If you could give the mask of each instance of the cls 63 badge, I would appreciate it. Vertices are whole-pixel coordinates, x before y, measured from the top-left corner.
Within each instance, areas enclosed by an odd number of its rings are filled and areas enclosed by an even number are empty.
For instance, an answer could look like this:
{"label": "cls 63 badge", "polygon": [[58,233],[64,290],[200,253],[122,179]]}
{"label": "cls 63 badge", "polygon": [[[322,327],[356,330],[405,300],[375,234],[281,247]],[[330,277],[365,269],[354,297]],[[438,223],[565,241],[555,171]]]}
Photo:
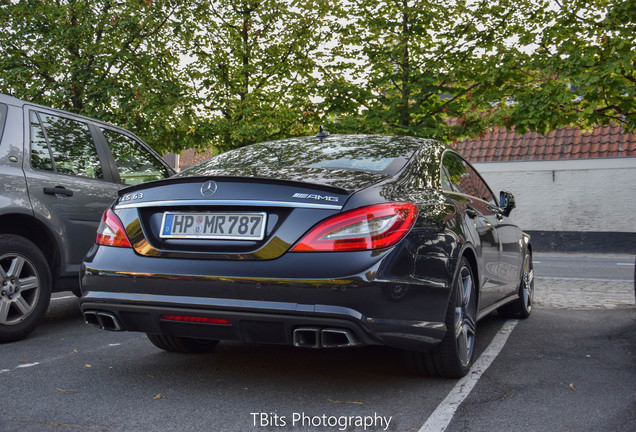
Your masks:
{"label": "cls 63 badge", "polygon": [[120,196],[119,202],[121,203],[133,200],[142,199],[144,195],[142,194],[144,193],[135,193],[133,194],[128,194],[121,197]]}

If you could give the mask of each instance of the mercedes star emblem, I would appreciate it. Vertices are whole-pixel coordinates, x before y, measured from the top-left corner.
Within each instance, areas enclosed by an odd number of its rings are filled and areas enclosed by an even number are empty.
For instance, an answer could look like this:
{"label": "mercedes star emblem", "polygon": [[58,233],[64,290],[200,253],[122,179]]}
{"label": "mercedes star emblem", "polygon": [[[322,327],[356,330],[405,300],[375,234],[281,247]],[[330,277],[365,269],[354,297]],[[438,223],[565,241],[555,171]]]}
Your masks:
{"label": "mercedes star emblem", "polygon": [[215,194],[217,190],[217,184],[213,181],[210,180],[202,184],[200,191],[203,197],[209,198]]}

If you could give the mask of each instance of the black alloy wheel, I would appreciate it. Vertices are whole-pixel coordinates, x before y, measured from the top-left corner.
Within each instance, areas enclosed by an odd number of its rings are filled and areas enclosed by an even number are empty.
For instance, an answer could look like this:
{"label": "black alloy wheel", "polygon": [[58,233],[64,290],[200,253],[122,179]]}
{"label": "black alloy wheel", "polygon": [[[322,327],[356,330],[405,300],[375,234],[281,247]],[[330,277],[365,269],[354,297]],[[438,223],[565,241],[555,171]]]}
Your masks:
{"label": "black alloy wheel", "polygon": [[38,247],[27,239],[17,235],[3,234],[0,238],[0,342],[9,342],[21,339],[31,332],[37,325],[47,310],[50,301],[51,291],[51,280],[50,271],[46,259]]}
{"label": "black alloy wheel", "polygon": [[447,329],[447,334],[440,344],[427,352],[409,352],[407,358],[410,367],[415,372],[422,375],[450,378],[461,378],[467,374],[472,364],[474,355],[476,331],[476,285],[471,266],[466,259],[462,258],[459,269],[454,281],[445,321]]}
{"label": "black alloy wheel", "polygon": [[534,299],[534,273],[532,255],[528,250],[525,255],[519,286],[518,298],[516,300],[497,309],[499,315],[506,318],[511,318],[526,319],[531,315]]}

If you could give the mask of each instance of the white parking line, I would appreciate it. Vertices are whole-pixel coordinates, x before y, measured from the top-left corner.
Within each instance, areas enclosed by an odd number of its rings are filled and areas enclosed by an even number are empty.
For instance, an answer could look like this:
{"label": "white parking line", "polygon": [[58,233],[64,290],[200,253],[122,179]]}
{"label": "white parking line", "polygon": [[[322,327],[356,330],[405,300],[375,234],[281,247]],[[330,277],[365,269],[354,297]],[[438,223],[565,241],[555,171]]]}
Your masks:
{"label": "white parking line", "polygon": [[621,266],[635,266],[636,264],[636,263],[616,263],[616,265]]}
{"label": "white parking line", "polygon": [[73,298],[77,298],[77,297],[73,295],[71,296],[67,296],[51,298],[51,301],[58,300]]}
{"label": "white parking line", "polygon": [[[48,358],[43,359],[29,363],[25,363],[17,365],[12,369],[0,369],[0,374],[11,373],[19,369],[29,368],[67,359],[77,354],[78,353],[70,353],[70,352],[59,356]],[[106,346],[102,346],[98,348],[82,351],[82,353],[87,354],[91,354],[103,350],[110,348],[117,347],[123,345],[120,343],[113,343]]]}
{"label": "white parking line", "polygon": [[419,432],[442,432],[446,430],[453,418],[454,414],[465,398],[469,395],[481,376],[488,368],[501,351],[512,331],[518,323],[518,320],[510,320],[505,322],[499,331],[488,346],[473,365],[469,374],[458,381],[454,387],[447,396],[430,416],[424,425],[420,428]]}
{"label": "white parking line", "polygon": [[40,364],[39,362],[35,362],[33,363],[22,364],[18,366],[16,367],[18,368],[26,368],[36,366]]}

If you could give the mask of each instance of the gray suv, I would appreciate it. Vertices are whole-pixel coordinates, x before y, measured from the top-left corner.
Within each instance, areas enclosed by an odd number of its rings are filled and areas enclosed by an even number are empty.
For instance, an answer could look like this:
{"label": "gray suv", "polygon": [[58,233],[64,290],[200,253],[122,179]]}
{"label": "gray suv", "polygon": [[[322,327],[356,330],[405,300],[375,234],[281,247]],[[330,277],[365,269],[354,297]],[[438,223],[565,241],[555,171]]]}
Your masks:
{"label": "gray suv", "polygon": [[83,257],[93,244],[97,227],[104,211],[116,198],[118,190],[128,185],[168,177],[175,172],[158,155],[136,136],[121,128],[78,115],[34,104],[0,94],[0,343],[17,340],[31,332],[47,310],[51,292],[70,290],[79,295],[78,273]]}

